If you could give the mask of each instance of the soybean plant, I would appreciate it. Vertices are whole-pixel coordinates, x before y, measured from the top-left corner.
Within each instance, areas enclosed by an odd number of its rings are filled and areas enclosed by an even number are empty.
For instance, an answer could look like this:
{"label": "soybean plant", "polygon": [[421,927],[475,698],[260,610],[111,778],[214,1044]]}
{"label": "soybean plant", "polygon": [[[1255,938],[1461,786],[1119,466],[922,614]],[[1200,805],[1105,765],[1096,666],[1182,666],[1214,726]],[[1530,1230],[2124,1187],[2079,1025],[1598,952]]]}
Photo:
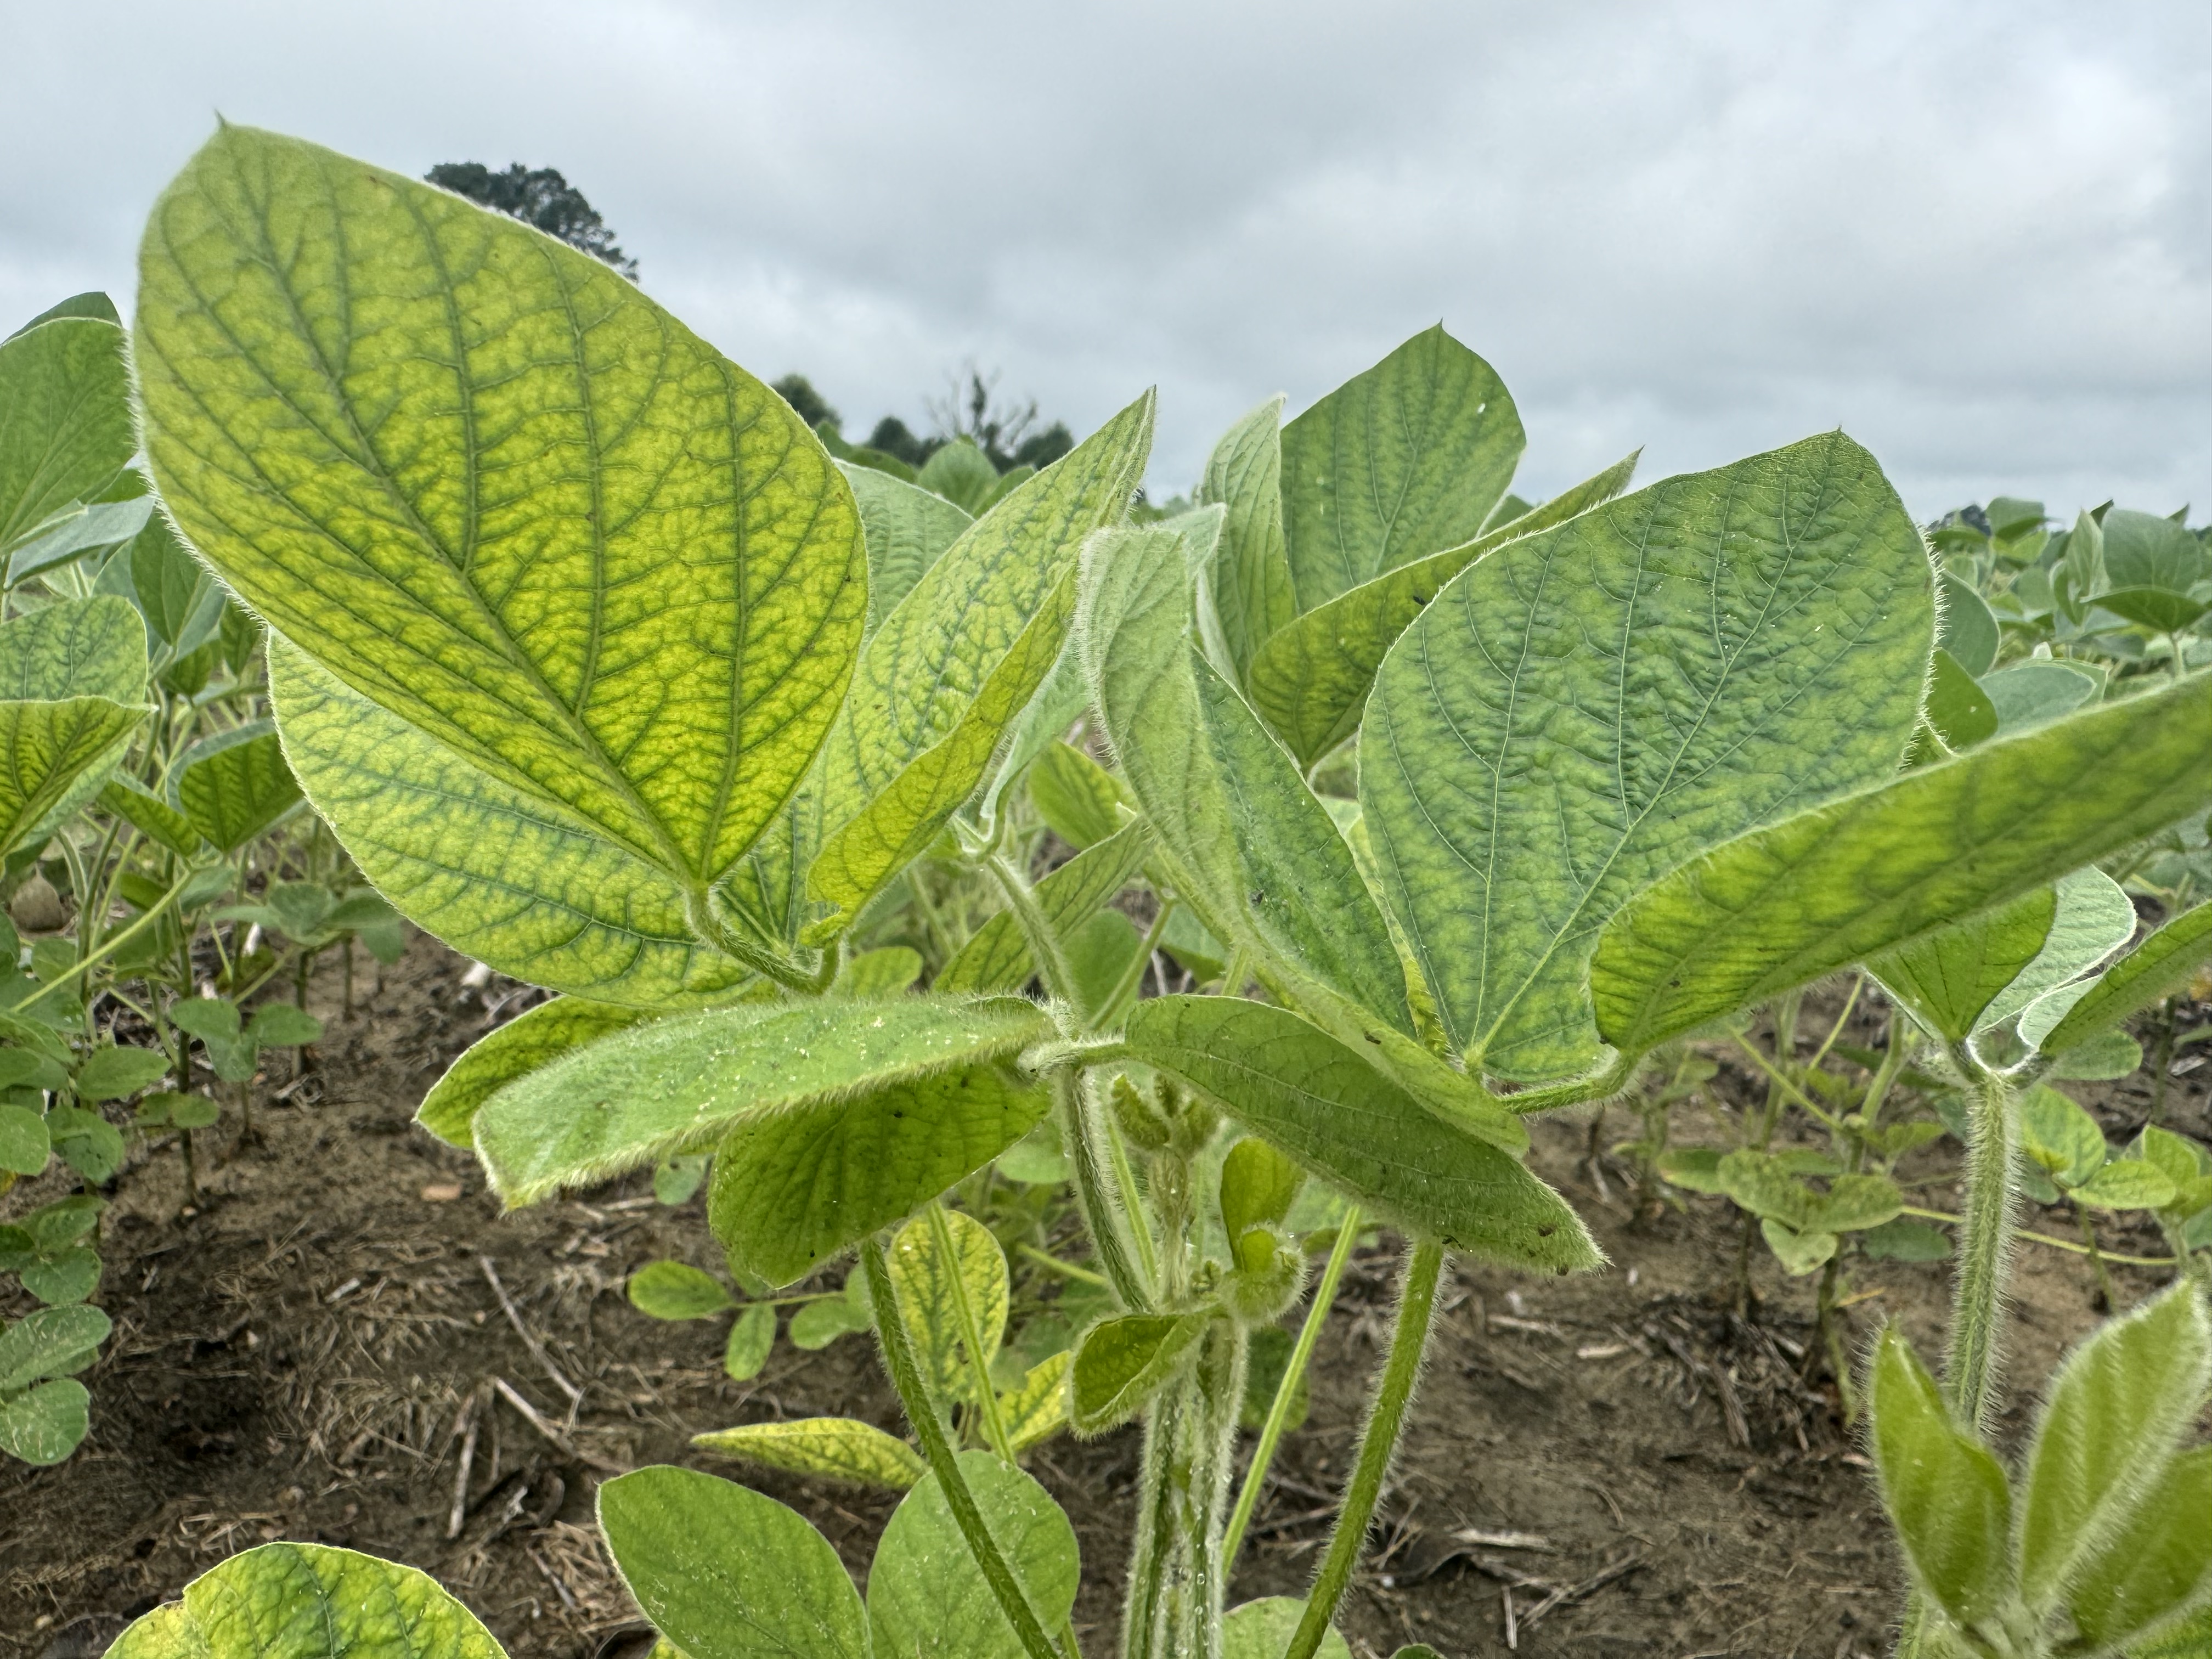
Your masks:
{"label": "soybean plant", "polygon": [[[830,455],[778,397],[599,262],[414,181],[295,141],[225,127],[161,198],[143,242],[136,361],[153,471],[183,533],[267,624],[276,727],[311,803],[400,912],[485,963],[562,994],[471,1049],[424,1104],[425,1125],[473,1151],[510,1205],[709,1152],[708,1224],[740,1284],[787,1287],[848,1256],[915,1442],[868,1454],[912,1477],[860,1593],[825,1540],[793,1510],[740,1485],[678,1468],[635,1470],[599,1489],[606,1543],[647,1616],[684,1655],[1076,1656],[1074,1532],[1018,1459],[1027,1417],[992,1370],[994,1279],[970,1276],[943,1196],[1051,1123],[1110,1304],[1043,1389],[1078,1434],[1138,1423],[1144,1449],[1119,1650],[1134,1659],[1345,1656],[1334,1623],[1410,1409],[1449,1254],[1553,1274],[1602,1264],[1582,1219],[1523,1164],[1529,1114],[1616,1096],[1654,1054],[1827,975],[1966,932],[2212,802],[2212,680],[2191,677],[1955,755],[1921,739],[1938,614],[1929,550],[1871,456],[1838,433],[1626,494],[1634,458],[1529,511],[1504,504],[1525,441],[1511,398],[1486,362],[1436,328],[1285,423],[1271,401],[1231,428],[1188,511],[1132,521],[1154,420],[1149,392],[981,512]],[[1228,1606],[1236,1553],[1352,1240],[1376,1223],[1405,1237],[1394,1328],[1329,1543],[1306,1597]],[[249,1652],[249,1622],[295,1618],[334,1653],[404,1626],[416,1650],[493,1654],[481,1626],[418,1574],[337,1551],[275,1545],[225,1564],[122,1638],[118,1658]],[[1954,1391],[1983,1400],[2008,1237],[2011,1085],[1982,1068]],[[990,884],[1000,907],[915,994],[857,983],[854,951],[927,860]],[[1298,1301],[1308,1261],[1290,1219],[1308,1182],[1339,1205],[1334,1248],[1241,1486],[1232,1455],[1252,1337]],[[1039,880],[1014,828],[1024,793],[1083,848]],[[1206,981],[1144,997],[1144,968],[1181,916]],[[1096,918],[1141,883],[1148,933],[1101,956]],[[920,1238],[936,1256],[937,1310],[899,1255]],[[1082,726],[1113,765],[1050,746]]]}

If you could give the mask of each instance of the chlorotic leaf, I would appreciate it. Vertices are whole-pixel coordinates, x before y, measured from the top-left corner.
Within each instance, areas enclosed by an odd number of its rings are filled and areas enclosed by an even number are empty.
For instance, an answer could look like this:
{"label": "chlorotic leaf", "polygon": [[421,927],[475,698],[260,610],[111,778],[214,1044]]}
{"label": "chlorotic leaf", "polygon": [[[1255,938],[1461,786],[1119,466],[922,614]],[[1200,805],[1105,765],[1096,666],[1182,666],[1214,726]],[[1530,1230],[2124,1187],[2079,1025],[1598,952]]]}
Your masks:
{"label": "chlorotic leaf", "polygon": [[[942,1215],[952,1248],[950,1255],[941,1249],[929,1217],[919,1218],[902,1228],[886,1255],[892,1287],[935,1397],[945,1401],[973,1400],[975,1368],[988,1375],[1003,1340],[1010,1296],[1009,1275],[1003,1250],[988,1227],[965,1212],[948,1211]],[[963,1299],[984,1352],[972,1361],[967,1359],[960,1299]]]}
{"label": "chlorotic leaf", "polygon": [[[977,1063],[919,1076],[891,1076],[871,1087],[822,1091],[742,1115],[718,1145],[708,1200],[709,1224],[735,1263],[771,1285],[790,1284],[868,1234],[914,1212],[1021,1139],[1049,1109],[1048,1095],[1039,1086],[1018,1079],[987,1056]],[[989,1029],[1035,1041],[1048,1029],[1042,1017],[1015,1014],[1012,1024],[997,1018]],[[858,1005],[879,1010],[902,1005]]]}
{"label": "chlorotic leaf", "polygon": [[1591,969],[1601,1033],[1623,1053],[1635,1054],[1844,966],[1909,944],[1939,927],[2083,866],[2212,801],[2212,769],[2203,766],[2203,732],[2212,726],[2212,674],[2202,676],[1979,747],[1974,751],[1735,839],[1645,889],[1608,924]]}
{"label": "chlorotic leaf", "polygon": [[441,1140],[465,1149],[473,1148],[472,1123],[477,1112],[498,1090],[575,1048],[650,1018],[643,1011],[592,1003],[575,997],[558,997],[538,1006],[492,1030],[464,1052],[430,1089],[417,1109],[416,1121]]}
{"label": "chlorotic leaf", "polygon": [[702,945],[690,929],[682,885],[662,868],[611,841],[574,815],[511,786],[348,688],[305,655],[272,638],[270,652],[270,687],[281,736],[310,801],[364,873],[403,915],[461,952],[520,978],[583,998],[645,1009],[675,1010],[736,1000],[752,976],[744,967]]}
{"label": "chlorotic leaf", "polygon": [[695,1471],[657,1466],[617,1477],[598,1487],[599,1519],[606,1544],[624,1581],[654,1626],[689,1659],[871,1659],[865,1611],[834,1547],[796,1511],[757,1492]]}
{"label": "chlorotic leaf", "polygon": [[1375,366],[1331,392],[1282,428],[1282,508],[1290,572],[1302,613],[1413,559],[1474,540],[1509,485],[1526,441],[1514,402],[1489,364],[1437,325],[1413,337]]}
{"label": "chlorotic leaf", "polygon": [[1031,1366],[1019,1383],[1000,1396],[1000,1413],[1013,1449],[1018,1453],[1049,1437],[1068,1423],[1069,1376],[1074,1355],[1071,1350],[1061,1350]]}
{"label": "chlorotic leaf", "polygon": [[196,830],[222,852],[233,853],[264,831],[299,804],[301,788],[287,763],[272,721],[253,720],[195,744],[178,760],[175,787],[178,804]]}
{"label": "chlorotic leaf", "polygon": [[1581,1220],[1559,1194],[1499,1148],[1449,1123],[1352,1048],[1289,1011],[1238,999],[1174,996],[1142,1000],[1129,1017],[1124,1037],[1136,1056],[1218,1098],[1234,1117],[1313,1173],[1414,1234],[1440,1238],[1451,1248],[1516,1266],[1562,1271],[1596,1267],[1605,1260]]}
{"label": "chlorotic leaf", "polygon": [[[867,1603],[875,1659],[1023,1659],[1024,1650],[975,1563],[934,1474],[924,1476],[901,1503],[883,1534],[868,1576]],[[984,1522],[1040,1622],[1048,1631],[1059,1629],[1073,1608],[1080,1573],[1079,1543],[1065,1513],[1034,1479],[981,1450],[961,1454],[958,1465]]]}
{"label": "chlorotic leaf", "polygon": [[130,459],[136,446],[124,357],[124,332],[114,322],[90,318],[60,318],[27,328],[0,343],[0,558],[3,558],[54,515],[79,500],[91,500]]}
{"label": "chlorotic leaf", "polygon": [[227,125],[210,140],[156,202],[142,246],[135,350],[148,451],[166,501],[190,539],[258,614],[350,687],[526,794],[557,805],[692,889],[719,878],[765,828],[805,774],[841,701],[866,617],[866,551],[852,492],[818,441],[779,395],[726,360],[605,263],[454,195],[294,139]]}
{"label": "chlorotic leaf", "polygon": [[145,630],[127,600],[97,593],[91,598],[58,601],[0,624],[0,699],[55,701],[88,695],[122,703],[138,702],[145,695],[147,671]]}
{"label": "chlorotic leaf", "polygon": [[13,852],[34,839],[42,842],[66,806],[81,798],[88,799],[117,763],[145,711],[99,696],[75,696],[61,700],[0,702],[0,854]]}
{"label": "chlorotic leaf", "polygon": [[694,1436],[690,1443],[707,1451],[792,1473],[847,1480],[864,1486],[902,1492],[913,1486],[927,1471],[921,1457],[907,1443],[872,1425],[848,1419],[812,1418],[755,1424]]}
{"label": "chlorotic leaf", "polygon": [[1043,1011],[1016,998],[955,1003],[918,998],[876,1004],[834,1000],[756,1006],[675,1016],[623,1030],[556,1059],[500,1089],[477,1110],[473,1127],[476,1147],[495,1187],[511,1206],[534,1202],[564,1187],[591,1183],[678,1153],[712,1149],[737,1123],[816,1103],[848,1098],[1007,1059],[1054,1030]]}
{"label": "chlorotic leaf", "polygon": [[1265,641],[1252,662],[1248,680],[1254,705],[1302,763],[1310,766],[1356,730],[1377,670],[1389,648],[1452,577],[1500,545],[1557,526],[1617,495],[1627,486],[1638,457],[1632,454],[1605,471],[1468,544],[1404,563],[1336,596],[1281,627]]}
{"label": "chlorotic leaf", "polygon": [[199,851],[203,840],[187,816],[126,776],[112,777],[102,787],[97,799],[101,808],[121,818],[164,848],[188,859]]}
{"label": "chlorotic leaf", "polygon": [[1742,828],[1892,776],[1914,727],[1933,626],[1932,578],[1919,532],[1868,452],[1838,433],[1641,490],[1498,550],[1455,578],[1391,648],[1376,678],[1361,736],[1360,795],[1387,901],[1431,987],[1453,1047],[1487,1074],[1541,1080],[1587,1069],[1600,1054],[1584,986],[1589,960],[1607,919],[1642,886]]}
{"label": "chlorotic leaf", "polygon": [[1123,821],[1120,792],[1111,775],[1088,756],[1061,741],[1048,744],[1031,763],[1028,777],[1029,794],[1048,827],[1073,848],[1085,850],[1116,833]]}
{"label": "chlorotic leaf", "polygon": [[1069,1419],[1079,1434],[1097,1434],[1130,1419],[1166,1384],[1201,1337],[1212,1316],[1205,1311],[1178,1315],[1130,1314],[1106,1319],[1086,1332],[1075,1350],[1070,1372]]}
{"label": "chlorotic leaf", "polygon": [[2015,1587],[2010,1550],[2011,1494],[2003,1472],[1993,1455],[1954,1427],[1934,1381],[1893,1327],[1880,1338],[1873,1370],[1871,1418],[1876,1468],[1884,1500],[1917,1583],[1952,1620],[1969,1627],[1999,1615]]}
{"label": "chlorotic leaf", "polygon": [[[1067,937],[1121,890],[1139,872],[1152,842],[1147,825],[1133,823],[1048,873],[1032,890],[1041,910],[1061,937]],[[1019,990],[1036,971],[1017,917],[1003,911],[988,921],[948,962],[933,983],[939,992],[1009,992]]]}

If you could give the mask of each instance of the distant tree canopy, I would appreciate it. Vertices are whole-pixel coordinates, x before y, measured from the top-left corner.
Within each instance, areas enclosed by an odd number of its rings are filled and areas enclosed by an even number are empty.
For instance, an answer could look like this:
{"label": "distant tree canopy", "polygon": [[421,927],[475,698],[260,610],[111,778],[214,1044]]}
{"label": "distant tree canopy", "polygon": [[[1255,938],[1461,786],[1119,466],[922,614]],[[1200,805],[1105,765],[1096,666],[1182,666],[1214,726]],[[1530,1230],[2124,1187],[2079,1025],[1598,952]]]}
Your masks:
{"label": "distant tree canopy", "polygon": [[814,387],[807,377],[798,373],[786,375],[771,384],[771,389],[781,394],[810,428],[818,427],[825,419],[834,427],[842,427],[842,416]]}
{"label": "distant tree canopy", "polygon": [[601,260],[635,283],[639,267],[618,246],[615,234],[581,192],[568,184],[561,172],[552,168],[527,168],[517,161],[501,172],[475,161],[437,164],[425,176],[427,181],[519,219]]}
{"label": "distant tree canopy", "polygon": [[[933,429],[928,436],[917,435],[899,416],[885,415],[871,431],[865,444],[917,469],[945,444],[964,437],[979,447],[1001,473],[1022,465],[1042,469],[1073,449],[1074,438],[1064,422],[1055,421],[1040,428],[1036,402],[1016,407],[999,404],[993,396],[996,376],[987,379],[972,367],[954,381],[953,396],[929,402]],[[842,417],[803,374],[792,374],[773,382],[773,386],[811,427],[826,421],[842,428]]]}

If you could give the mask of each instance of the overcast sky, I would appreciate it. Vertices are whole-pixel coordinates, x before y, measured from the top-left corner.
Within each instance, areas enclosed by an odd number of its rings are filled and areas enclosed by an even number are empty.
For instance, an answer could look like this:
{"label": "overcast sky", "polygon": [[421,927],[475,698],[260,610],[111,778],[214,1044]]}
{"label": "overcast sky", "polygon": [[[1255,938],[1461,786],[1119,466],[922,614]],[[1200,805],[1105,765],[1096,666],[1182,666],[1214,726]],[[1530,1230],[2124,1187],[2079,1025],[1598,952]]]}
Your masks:
{"label": "overcast sky", "polygon": [[887,410],[921,428],[951,370],[973,359],[1082,433],[1150,383],[1163,392],[1154,489],[1187,486],[1224,425],[1279,390],[1295,410],[1438,318],[1504,374],[1530,434],[1519,490],[1540,497],[1644,445],[1647,481],[1841,426],[1873,448],[1918,515],[1998,493],[2212,515],[2212,7],[2203,0],[1631,3],[679,3],[679,0],[106,4],[0,0],[0,331],[73,290],[104,286],[127,307],[137,231],[154,195],[223,114],[300,135],[413,174],[447,159],[557,166],[602,210],[658,299],[764,379],[803,369],[859,432]]}

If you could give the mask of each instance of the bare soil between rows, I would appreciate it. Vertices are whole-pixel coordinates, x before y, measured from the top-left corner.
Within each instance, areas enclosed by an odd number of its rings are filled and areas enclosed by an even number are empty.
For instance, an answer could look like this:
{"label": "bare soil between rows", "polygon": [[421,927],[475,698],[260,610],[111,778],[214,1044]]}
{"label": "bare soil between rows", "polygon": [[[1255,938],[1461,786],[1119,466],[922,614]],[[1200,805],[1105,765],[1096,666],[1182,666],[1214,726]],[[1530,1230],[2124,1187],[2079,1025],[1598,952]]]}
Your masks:
{"label": "bare soil between rows", "polygon": [[[510,981],[465,988],[464,962],[423,938],[347,1020],[331,974],[310,1003],[331,1024],[306,1079],[293,1087],[281,1060],[258,1093],[258,1145],[209,1153],[203,1203],[185,1216],[175,1149],[139,1148],[110,1194],[100,1294],[117,1334],[93,1371],[94,1429],[77,1455],[52,1470],[0,1462],[0,1656],[92,1659],[120,1626],[232,1552],[278,1538],[346,1545],[425,1567],[467,1601],[519,1659],[633,1659],[644,1629],[596,1540],[592,1493],[611,1470],[672,1461],[738,1476],[800,1509],[862,1573],[891,1502],[878,1494],[734,1468],[690,1447],[690,1436],[737,1423],[835,1412],[896,1429],[897,1406],[864,1336],[805,1353],[781,1340],[765,1372],[742,1384],[722,1373],[722,1323],[656,1324],[624,1299],[628,1272],[664,1255],[714,1266],[699,1206],[659,1207],[640,1177],[577,1200],[502,1216],[470,1159],[412,1127],[413,1106],[454,1054],[525,1002]],[[1897,1571],[1857,1442],[1843,1428],[1832,1386],[1802,1380],[1814,1281],[1788,1279],[1754,1247],[1748,1311],[1735,1310],[1741,1221],[1717,1199],[1637,1216],[1621,1164],[1589,1162],[1587,1119],[1539,1122],[1533,1163],[1585,1212],[1615,1265],[1599,1275],[1541,1279],[1462,1260],[1448,1276],[1437,1340],[1381,1522],[1340,1622],[1362,1659],[1424,1640],[1446,1656],[1763,1655],[1838,1659],[1885,1653]],[[1287,1440],[1231,1588],[1231,1601],[1303,1590],[1388,1333],[1395,1241],[1357,1256],[1320,1346],[1310,1422]],[[1076,1624],[1088,1654],[1112,1650],[1137,1464],[1135,1432],[1052,1441],[1031,1462],[1075,1521],[1087,1570]],[[2098,1316],[2085,1262],[2033,1248],[2021,1259],[2011,1375],[2033,1382]],[[1948,1291],[1948,1264],[1875,1263],[1859,1272],[1855,1340],[1892,1316],[1932,1353]],[[2133,1133],[2148,1105],[2142,1079],[2090,1093],[2115,1137]],[[2199,1138],[2209,1132],[2202,1073],[2172,1083],[2163,1121]],[[469,1402],[477,1427],[459,1536],[448,1539]],[[1720,1145],[1724,1131],[1683,1111],[1676,1139]],[[7,1215],[48,1196],[52,1175],[0,1201]],[[2160,1276],[2117,1269],[2122,1297],[2142,1296]],[[1749,1099],[1750,1072],[1726,1066],[1715,1088]],[[2116,1233],[2112,1248],[2159,1254],[2155,1237]]]}

